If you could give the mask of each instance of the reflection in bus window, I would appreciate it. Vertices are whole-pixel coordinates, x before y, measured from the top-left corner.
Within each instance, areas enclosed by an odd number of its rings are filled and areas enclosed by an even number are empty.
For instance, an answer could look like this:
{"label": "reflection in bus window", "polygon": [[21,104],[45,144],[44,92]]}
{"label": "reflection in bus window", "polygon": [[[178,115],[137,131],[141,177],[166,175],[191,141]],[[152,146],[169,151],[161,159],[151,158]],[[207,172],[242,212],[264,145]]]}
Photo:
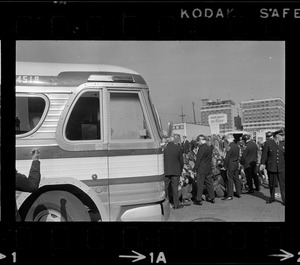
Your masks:
{"label": "reflection in bus window", "polygon": [[16,134],[22,134],[26,133],[35,129],[39,122],[45,110],[46,103],[44,99],[40,97],[34,97],[18,96],[16,99],[16,109],[15,126],[15,130]]}
{"label": "reflection in bus window", "polygon": [[145,118],[139,97],[137,93],[110,93],[110,112],[111,138],[112,140],[123,139],[151,139],[148,127]]}
{"label": "reflection in bus window", "polygon": [[93,92],[84,92],[76,103],[69,118],[66,128],[66,136],[68,140],[94,140],[101,139],[100,120],[99,92]]}

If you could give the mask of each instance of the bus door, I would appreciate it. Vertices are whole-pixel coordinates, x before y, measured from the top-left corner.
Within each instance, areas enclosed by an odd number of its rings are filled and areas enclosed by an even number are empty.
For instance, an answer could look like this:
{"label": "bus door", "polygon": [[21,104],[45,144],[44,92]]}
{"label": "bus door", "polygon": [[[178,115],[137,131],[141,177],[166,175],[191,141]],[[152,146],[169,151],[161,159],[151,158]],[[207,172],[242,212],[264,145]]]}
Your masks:
{"label": "bus door", "polygon": [[[111,210],[114,215],[120,210],[121,205],[127,205],[141,203],[151,200],[153,201],[153,196],[149,190],[151,190],[147,183],[152,176],[157,175],[157,156],[153,151],[154,140],[142,94],[140,90],[128,89],[127,90],[107,89],[105,98],[107,102],[108,118],[108,145],[109,181]],[[142,192],[147,189],[149,192]]]}

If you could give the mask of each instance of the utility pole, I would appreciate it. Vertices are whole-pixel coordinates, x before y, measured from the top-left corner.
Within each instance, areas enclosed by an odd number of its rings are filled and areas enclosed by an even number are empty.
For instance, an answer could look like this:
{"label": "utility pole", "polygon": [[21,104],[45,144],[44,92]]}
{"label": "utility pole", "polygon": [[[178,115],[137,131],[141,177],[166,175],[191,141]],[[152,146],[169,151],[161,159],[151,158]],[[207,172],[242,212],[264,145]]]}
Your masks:
{"label": "utility pole", "polygon": [[195,104],[196,103],[192,102],[193,109],[194,121],[195,125],[197,122],[196,121],[195,110],[194,106]]}
{"label": "utility pole", "polygon": [[179,115],[182,119],[182,123],[184,123],[184,116],[187,116],[183,114],[183,109],[182,105],[181,107],[181,112],[182,114],[180,115]]}

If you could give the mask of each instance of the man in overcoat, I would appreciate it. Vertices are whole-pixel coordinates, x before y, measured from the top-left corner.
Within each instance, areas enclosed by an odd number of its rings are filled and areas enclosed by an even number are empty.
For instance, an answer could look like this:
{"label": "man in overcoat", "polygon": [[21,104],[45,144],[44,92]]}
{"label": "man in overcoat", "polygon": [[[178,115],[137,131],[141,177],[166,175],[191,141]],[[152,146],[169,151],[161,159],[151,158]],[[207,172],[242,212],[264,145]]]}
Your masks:
{"label": "man in overcoat", "polygon": [[173,198],[174,209],[178,209],[183,207],[183,206],[179,204],[179,200],[178,189],[180,176],[182,173],[184,163],[183,162],[183,154],[180,145],[177,144],[173,141],[177,141],[177,137],[170,137],[169,141],[164,149],[164,158],[165,180],[165,188],[166,196],[169,200],[169,185],[171,181],[171,186]]}
{"label": "man in overcoat", "polygon": [[215,203],[215,197],[212,176],[212,148],[207,145],[206,142],[206,137],[203,135],[199,135],[197,138],[197,142],[199,143],[199,147],[198,151],[197,156],[193,170],[197,172],[197,194],[196,201],[193,203],[197,205],[202,205],[202,198],[204,183],[205,183],[207,190],[209,198],[205,200],[212,203]]}
{"label": "man in overcoat", "polygon": [[190,142],[187,140],[186,136],[183,136],[183,140],[182,145],[183,152],[184,154],[188,154],[190,150]]}
{"label": "man in overcoat", "polygon": [[233,135],[230,134],[226,136],[226,140],[228,141],[229,145],[229,149],[226,154],[224,162],[224,166],[227,170],[227,196],[221,199],[224,200],[232,200],[233,198],[233,184],[235,185],[236,191],[236,197],[240,199],[241,193],[241,182],[239,178],[239,171],[238,173],[239,165],[239,159],[240,151],[239,146],[235,143]]}
{"label": "man in overcoat", "polygon": [[260,190],[260,186],[258,176],[256,172],[257,161],[258,157],[258,148],[257,146],[251,138],[250,135],[244,134],[246,135],[243,135],[242,140],[245,142],[245,146],[240,162],[244,167],[245,175],[246,173],[247,184],[249,188],[249,189],[247,193],[254,193],[253,185],[253,181],[251,180],[254,180],[255,187],[258,192]]}
{"label": "man in overcoat", "polygon": [[266,167],[268,174],[269,182],[270,196],[270,200],[267,201],[268,204],[275,202],[275,192],[276,178],[279,182],[281,195],[283,205],[285,205],[285,146],[283,142],[284,132],[284,128],[278,130],[273,133],[273,140],[269,140],[265,142],[262,153],[261,164],[261,168],[263,171]]}

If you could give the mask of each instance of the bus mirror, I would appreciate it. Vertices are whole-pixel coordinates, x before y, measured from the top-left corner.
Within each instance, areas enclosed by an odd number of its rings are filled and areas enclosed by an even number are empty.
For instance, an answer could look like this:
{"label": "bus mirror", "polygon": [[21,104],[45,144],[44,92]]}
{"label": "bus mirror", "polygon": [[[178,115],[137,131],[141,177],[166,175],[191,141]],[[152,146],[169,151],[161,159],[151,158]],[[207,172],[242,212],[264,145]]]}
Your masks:
{"label": "bus mirror", "polygon": [[168,124],[167,133],[168,137],[171,137],[173,133],[173,122],[168,122]]}

